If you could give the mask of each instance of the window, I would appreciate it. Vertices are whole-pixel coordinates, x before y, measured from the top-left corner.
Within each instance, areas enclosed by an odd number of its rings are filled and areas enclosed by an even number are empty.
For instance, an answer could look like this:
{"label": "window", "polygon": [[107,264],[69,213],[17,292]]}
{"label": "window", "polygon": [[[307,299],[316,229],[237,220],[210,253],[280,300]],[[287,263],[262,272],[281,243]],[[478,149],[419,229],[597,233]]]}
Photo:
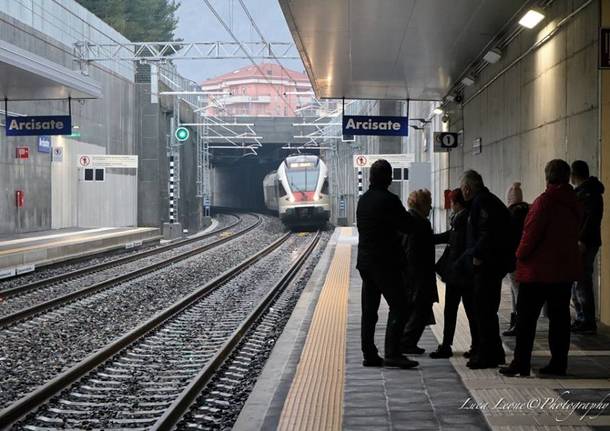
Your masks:
{"label": "window", "polygon": [[103,182],[105,179],[105,169],[103,168],[98,168],[94,169],[92,168],[87,168],[85,169],[84,170],[84,181],[89,182]]}
{"label": "window", "polygon": [[399,168],[394,168],[393,171],[393,181],[401,181],[402,179],[402,170]]}

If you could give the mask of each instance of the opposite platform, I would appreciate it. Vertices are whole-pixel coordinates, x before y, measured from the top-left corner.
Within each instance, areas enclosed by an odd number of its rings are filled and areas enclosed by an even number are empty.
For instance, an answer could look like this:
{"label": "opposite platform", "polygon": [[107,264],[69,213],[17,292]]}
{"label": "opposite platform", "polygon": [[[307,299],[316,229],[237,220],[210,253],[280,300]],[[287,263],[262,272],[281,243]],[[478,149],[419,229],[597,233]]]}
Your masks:
{"label": "opposite platform", "polygon": [[37,232],[0,237],[0,270],[4,268],[5,272],[20,266],[36,264],[40,266],[120,248],[130,244],[139,244],[143,242],[155,241],[161,238],[159,228],[117,228],[111,227],[109,228],[81,229],[63,229]]}

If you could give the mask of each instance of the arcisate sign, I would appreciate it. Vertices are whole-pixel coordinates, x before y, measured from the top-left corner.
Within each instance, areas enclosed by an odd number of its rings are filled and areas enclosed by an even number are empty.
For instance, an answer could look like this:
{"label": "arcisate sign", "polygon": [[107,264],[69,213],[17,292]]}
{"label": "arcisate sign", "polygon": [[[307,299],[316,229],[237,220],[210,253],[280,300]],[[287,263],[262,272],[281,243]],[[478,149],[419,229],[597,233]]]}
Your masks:
{"label": "arcisate sign", "polygon": [[408,117],[386,116],[361,116],[345,115],[343,118],[343,136],[358,135],[387,136],[408,136]]}
{"label": "arcisate sign", "polygon": [[52,135],[69,135],[72,133],[71,116],[7,116],[5,129],[6,131],[6,136],[29,136]]}

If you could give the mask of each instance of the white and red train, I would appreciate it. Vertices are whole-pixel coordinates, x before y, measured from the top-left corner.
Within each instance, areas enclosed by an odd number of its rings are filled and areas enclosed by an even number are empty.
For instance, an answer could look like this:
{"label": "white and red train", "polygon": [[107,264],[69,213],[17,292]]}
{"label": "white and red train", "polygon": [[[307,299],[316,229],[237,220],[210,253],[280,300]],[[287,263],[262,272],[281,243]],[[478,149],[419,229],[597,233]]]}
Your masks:
{"label": "white and red train", "polygon": [[296,155],[287,157],[280,165],[277,171],[272,172],[265,177],[263,181],[265,203],[268,209],[277,211],[282,222],[290,228],[325,226],[330,216],[330,205],[328,179],[328,170],[326,165],[317,155]]}

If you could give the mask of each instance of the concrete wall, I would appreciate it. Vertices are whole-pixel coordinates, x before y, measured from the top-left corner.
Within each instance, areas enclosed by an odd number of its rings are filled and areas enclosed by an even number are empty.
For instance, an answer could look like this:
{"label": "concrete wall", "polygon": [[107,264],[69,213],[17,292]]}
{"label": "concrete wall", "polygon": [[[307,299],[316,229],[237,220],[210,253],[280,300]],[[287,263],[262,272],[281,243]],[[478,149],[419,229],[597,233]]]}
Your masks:
{"label": "concrete wall", "polygon": [[[510,65],[538,40],[548,33],[557,23],[584,2],[580,1],[556,1],[547,12],[548,26],[537,31],[525,31],[510,45],[499,63],[488,67],[477,80],[478,84],[466,90],[463,118],[454,107],[452,129],[464,131],[464,146],[450,154],[449,177],[451,186],[456,186],[463,171],[471,167],[481,172],[490,189],[504,199],[506,191],[513,181],[522,181],[525,200],[531,201],[544,190],[544,164],[555,157],[568,160],[583,159],[589,163],[593,174],[598,174],[598,80],[597,69],[598,3],[594,2],[574,18],[542,47],[515,64],[486,88],[482,87],[502,70]],[[475,138],[482,138],[482,154],[473,155],[472,145]]]}
{"label": "concrete wall", "polygon": [[[74,217],[68,214],[74,210],[74,196],[64,193],[65,202],[52,204],[52,183],[73,180],[73,176],[60,178],[57,172],[52,174],[50,154],[37,152],[37,137],[5,137],[2,130],[0,136],[0,233],[24,232],[47,229],[56,226],[76,226]],[[72,43],[83,38],[98,41],[127,41],[108,26],[71,0],[0,0],[0,39],[20,47],[69,68],[75,68]],[[67,138],[53,138],[53,145],[62,145],[67,152],[85,154],[87,149],[80,142],[100,147],[105,154],[134,154],[134,100],[133,65],[97,64],[90,67],[90,76],[101,84],[103,89],[103,99],[81,102],[75,101],[72,106],[73,124],[78,125],[81,136],[78,141]],[[67,102],[9,102],[9,111],[30,115],[67,114]],[[15,147],[26,146],[30,148],[30,160],[20,161],[15,159]],[[24,209],[17,210],[15,204],[15,190],[25,190],[26,204]],[[126,182],[121,182],[120,187],[130,192],[133,178],[125,178]],[[137,221],[133,217],[120,223],[133,225]],[[114,215],[102,221],[108,225],[113,225]],[[58,212],[53,213],[53,208],[64,208]],[[51,220],[54,216],[58,218],[56,224]],[[92,215],[97,210],[91,207]]]}
{"label": "concrete wall", "polygon": [[[169,220],[169,203],[168,188],[169,166],[168,152],[171,134],[170,121],[173,114],[173,99],[169,96],[163,96],[158,104],[151,104],[149,78],[144,73],[136,86],[136,144],[139,157],[138,200],[138,224],[142,226],[151,226],[156,227]],[[201,197],[197,197],[197,169],[196,144],[198,140],[195,130],[191,130],[191,138],[179,147],[176,162],[176,188],[178,208],[178,220],[188,231],[196,231],[202,228],[203,209]],[[194,115],[186,103],[181,103],[182,122],[194,122]],[[162,91],[169,89],[162,87]]]}

